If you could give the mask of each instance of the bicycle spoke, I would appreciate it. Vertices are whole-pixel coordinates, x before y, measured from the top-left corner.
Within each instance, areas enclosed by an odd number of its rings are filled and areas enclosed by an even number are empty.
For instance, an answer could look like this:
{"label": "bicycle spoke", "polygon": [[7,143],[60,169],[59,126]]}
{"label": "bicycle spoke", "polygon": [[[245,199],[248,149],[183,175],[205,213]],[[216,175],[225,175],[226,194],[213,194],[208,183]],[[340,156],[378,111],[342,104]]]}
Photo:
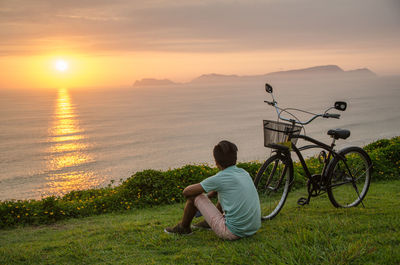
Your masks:
{"label": "bicycle spoke", "polygon": [[360,179],[364,174],[365,173],[366,173],[368,169],[369,171],[370,165],[363,173],[363,174],[358,175],[358,172],[364,168],[357,169],[359,170],[353,175],[358,176],[360,176],[356,179],[354,178],[350,169],[348,169],[351,179],[352,178],[351,182],[353,187],[357,194],[358,198],[361,202],[361,205],[362,203],[363,207],[365,207],[362,201],[362,199],[356,183],[358,179]]}
{"label": "bicycle spoke", "polygon": [[[359,193],[357,185],[356,186],[355,182],[352,182],[353,185],[352,185],[354,188],[357,194],[359,200],[361,200],[360,193]],[[364,207],[365,207],[362,201],[361,202],[363,206]]]}

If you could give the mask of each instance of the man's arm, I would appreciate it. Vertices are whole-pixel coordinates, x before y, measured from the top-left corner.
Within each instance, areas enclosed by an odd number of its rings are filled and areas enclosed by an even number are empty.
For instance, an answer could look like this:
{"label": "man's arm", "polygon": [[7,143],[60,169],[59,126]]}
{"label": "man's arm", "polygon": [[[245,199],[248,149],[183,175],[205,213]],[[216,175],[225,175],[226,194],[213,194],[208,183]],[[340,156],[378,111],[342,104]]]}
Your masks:
{"label": "man's arm", "polygon": [[200,183],[195,184],[191,185],[190,185],[186,187],[183,191],[183,196],[186,198],[196,196],[202,194],[204,192],[205,192],[203,188]]}

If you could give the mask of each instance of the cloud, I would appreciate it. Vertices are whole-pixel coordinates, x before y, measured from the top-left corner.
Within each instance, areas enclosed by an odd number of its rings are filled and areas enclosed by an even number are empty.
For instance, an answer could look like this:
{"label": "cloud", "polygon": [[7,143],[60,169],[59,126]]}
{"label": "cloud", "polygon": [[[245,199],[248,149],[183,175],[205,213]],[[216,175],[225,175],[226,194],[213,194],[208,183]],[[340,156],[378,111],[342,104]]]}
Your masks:
{"label": "cloud", "polygon": [[0,55],[36,54],[59,49],[92,53],[142,51],[205,52],[228,52],[258,50],[319,48],[340,49],[346,47],[370,48],[375,46],[380,48],[399,46],[400,6],[395,0],[370,0],[336,1],[322,0],[318,1],[306,0],[301,1],[287,0],[280,1],[216,0],[212,1],[176,0],[131,1],[125,0],[108,1],[104,0],[39,1],[29,0],[3,0],[0,9]]}

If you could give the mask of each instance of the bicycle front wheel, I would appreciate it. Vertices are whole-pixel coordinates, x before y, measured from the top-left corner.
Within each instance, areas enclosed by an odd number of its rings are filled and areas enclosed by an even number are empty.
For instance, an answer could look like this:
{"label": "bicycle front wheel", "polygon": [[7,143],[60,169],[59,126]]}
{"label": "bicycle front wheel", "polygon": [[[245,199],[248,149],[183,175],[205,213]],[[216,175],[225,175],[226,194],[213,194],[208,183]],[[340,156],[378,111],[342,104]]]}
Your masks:
{"label": "bicycle front wheel", "polygon": [[366,152],[362,148],[356,147],[348,147],[339,152],[340,156],[336,156],[330,163],[328,171],[328,181],[327,190],[330,201],[336,207],[345,207],[345,208],[357,206],[363,200],[366,195],[370,185],[372,170],[372,163],[370,158]]}
{"label": "bicycle front wheel", "polygon": [[262,217],[263,220],[269,220],[276,216],[283,207],[289,192],[291,181],[293,178],[293,165],[291,159],[280,154],[276,154],[267,159],[260,169],[254,181],[256,187],[260,198]]}

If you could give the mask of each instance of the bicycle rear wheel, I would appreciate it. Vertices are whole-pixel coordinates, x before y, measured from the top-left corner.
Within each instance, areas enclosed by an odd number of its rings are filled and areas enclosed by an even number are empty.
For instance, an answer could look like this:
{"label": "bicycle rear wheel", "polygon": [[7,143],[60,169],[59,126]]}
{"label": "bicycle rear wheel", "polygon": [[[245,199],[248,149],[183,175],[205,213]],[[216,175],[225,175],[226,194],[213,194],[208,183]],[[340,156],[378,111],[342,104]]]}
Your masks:
{"label": "bicycle rear wheel", "polygon": [[291,159],[289,159],[280,154],[276,154],[267,159],[258,172],[254,182],[260,197],[262,218],[264,220],[269,220],[276,216],[283,207],[289,192],[291,181],[293,178],[293,165]]}
{"label": "bicycle rear wheel", "polygon": [[330,163],[328,171],[328,181],[327,190],[330,201],[336,207],[345,207],[345,208],[357,206],[363,200],[367,193],[370,184],[372,171],[372,163],[370,158],[366,152],[362,148],[356,147],[349,147],[340,151],[339,154],[343,157],[337,156]]}

